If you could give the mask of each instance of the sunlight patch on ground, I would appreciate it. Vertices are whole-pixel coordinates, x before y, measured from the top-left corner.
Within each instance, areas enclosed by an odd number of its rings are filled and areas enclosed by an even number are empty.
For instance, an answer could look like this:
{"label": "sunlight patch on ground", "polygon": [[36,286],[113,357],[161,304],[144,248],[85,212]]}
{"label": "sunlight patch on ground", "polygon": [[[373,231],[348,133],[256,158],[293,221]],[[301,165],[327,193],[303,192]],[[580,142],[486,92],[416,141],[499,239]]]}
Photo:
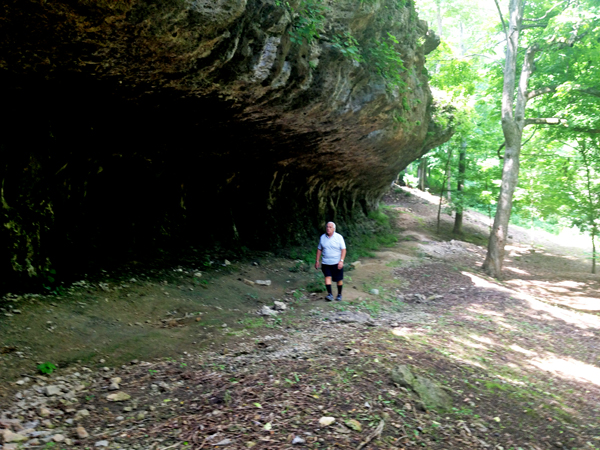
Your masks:
{"label": "sunlight patch on ground", "polygon": [[476,287],[480,287],[497,290],[499,289],[499,286],[480,277],[471,273],[463,271],[461,274],[470,278],[473,283]]}
{"label": "sunlight patch on ground", "polygon": [[467,340],[463,338],[458,337],[454,337],[451,339],[458,343],[462,344],[469,347],[484,350],[489,349],[485,346],[478,343]]}
{"label": "sunlight patch on ground", "polygon": [[[521,292],[515,292],[514,297],[527,302],[533,311],[541,311],[546,312],[551,318],[562,320],[568,323],[584,329],[589,328],[593,328],[600,329],[600,317],[594,315],[577,312],[554,306],[539,300],[528,294]],[[534,315],[530,316],[538,320],[541,317]]]}
{"label": "sunlight patch on ground", "polygon": [[470,338],[483,343],[490,345],[495,345],[495,343],[490,339],[489,338],[475,335],[469,335]]}
{"label": "sunlight patch on ground", "polygon": [[405,327],[397,327],[392,329],[392,333],[396,336],[409,337],[412,335],[417,335],[424,334],[413,329]]}
{"label": "sunlight patch on ground", "polygon": [[571,358],[559,358],[552,356],[543,359],[537,358],[529,362],[540,369],[571,379],[589,382],[594,384],[600,386],[600,368],[593,366]]}
{"label": "sunlight patch on ground", "polygon": [[494,319],[494,323],[495,323],[501,327],[502,327],[508,330],[514,331],[518,329],[518,328],[514,326],[507,323],[500,319]]}
{"label": "sunlight patch on ground", "polygon": [[494,375],[499,379],[504,381],[510,384],[515,385],[523,386],[527,386],[527,383],[526,383],[522,381],[506,377],[499,374]]}
{"label": "sunlight patch on ground", "polygon": [[509,348],[514,351],[521,353],[527,356],[533,356],[537,355],[537,353],[523,348],[515,344],[514,344],[509,347]]}
{"label": "sunlight patch on ground", "polygon": [[532,275],[528,272],[517,268],[511,267],[505,267],[506,269],[518,274],[523,275]]}

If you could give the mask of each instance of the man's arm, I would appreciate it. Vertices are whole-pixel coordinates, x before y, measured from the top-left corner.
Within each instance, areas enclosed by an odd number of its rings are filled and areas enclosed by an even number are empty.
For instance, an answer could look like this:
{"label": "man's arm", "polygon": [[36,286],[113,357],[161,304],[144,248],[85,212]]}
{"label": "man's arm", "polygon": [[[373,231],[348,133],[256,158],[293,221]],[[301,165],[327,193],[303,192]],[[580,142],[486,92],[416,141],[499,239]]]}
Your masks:
{"label": "man's arm", "polygon": [[341,258],[339,263],[338,264],[338,269],[340,270],[343,268],[344,262],[346,255],[347,250],[346,249],[342,249],[341,254]]}
{"label": "man's arm", "polygon": [[317,249],[317,252],[315,265],[315,269],[319,270],[319,263],[321,256],[322,252],[321,249]]}

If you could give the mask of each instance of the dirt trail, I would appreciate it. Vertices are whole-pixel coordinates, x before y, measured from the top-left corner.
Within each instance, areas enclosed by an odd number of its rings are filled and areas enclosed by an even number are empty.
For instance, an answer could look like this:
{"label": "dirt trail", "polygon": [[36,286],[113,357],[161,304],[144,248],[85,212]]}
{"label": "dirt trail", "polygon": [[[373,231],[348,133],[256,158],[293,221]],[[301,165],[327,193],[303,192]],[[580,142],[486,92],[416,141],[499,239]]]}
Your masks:
{"label": "dirt trail", "polygon": [[[264,254],[252,261],[242,262],[214,258],[210,271],[202,270],[204,262],[190,260],[178,267],[112,277],[75,286],[68,295],[51,299],[17,298],[0,318],[0,373],[4,380],[0,404],[13,417],[35,419],[38,410],[26,402],[16,406],[12,396],[32,381],[15,385],[15,379],[33,373],[37,362],[52,361],[60,367],[53,375],[34,380],[40,387],[86,367],[91,375],[76,400],[55,402],[54,426],[70,433],[63,420],[76,412],[69,402],[83,404],[92,414],[80,423],[113,448],[206,448],[221,442],[220,448],[357,448],[383,421],[384,427],[363,448],[490,448],[503,449],[600,449],[600,295],[598,275],[590,275],[584,247],[565,247],[552,236],[511,226],[504,282],[491,279],[478,270],[485,255],[486,216],[467,213],[464,240],[451,239],[452,219],[444,214],[440,236],[435,233],[436,198],[408,188],[389,193],[384,200],[398,212],[399,243],[364,260],[346,276],[343,302],[326,303],[315,289],[321,276],[305,264]],[[453,407],[441,413],[425,405],[416,393],[391,381],[390,372],[401,363],[411,367],[414,373],[431,379],[452,396]],[[108,377],[123,377],[123,389],[134,398],[129,407],[106,401]],[[255,311],[278,300],[286,303],[288,310],[272,318],[260,318]],[[321,416],[336,416],[336,425],[323,426],[318,423]],[[94,446],[92,439],[74,439],[74,445]],[[144,413],[142,419],[122,413],[133,408]],[[255,280],[271,280],[270,286],[249,285]]]}

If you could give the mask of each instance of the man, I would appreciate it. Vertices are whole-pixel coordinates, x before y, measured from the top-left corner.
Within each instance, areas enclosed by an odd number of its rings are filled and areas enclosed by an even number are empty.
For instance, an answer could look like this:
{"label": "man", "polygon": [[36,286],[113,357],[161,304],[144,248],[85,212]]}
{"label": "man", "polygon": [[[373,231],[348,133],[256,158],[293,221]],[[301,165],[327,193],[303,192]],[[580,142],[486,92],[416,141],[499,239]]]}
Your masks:
{"label": "man", "polygon": [[326,287],[328,294],[325,299],[331,302],[334,298],[332,294],[332,280],[337,282],[337,294],[336,301],[342,301],[343,273],[344,260],[346,255],[346,247],[344,239],[341,235],[335,232],[336,226],[334,222],[328,222],[326,226],[326,233],[321,236],[318,247],[317,252],[315,267],[318,271],[321,257],[323,256],[321,268],[325,278]]}

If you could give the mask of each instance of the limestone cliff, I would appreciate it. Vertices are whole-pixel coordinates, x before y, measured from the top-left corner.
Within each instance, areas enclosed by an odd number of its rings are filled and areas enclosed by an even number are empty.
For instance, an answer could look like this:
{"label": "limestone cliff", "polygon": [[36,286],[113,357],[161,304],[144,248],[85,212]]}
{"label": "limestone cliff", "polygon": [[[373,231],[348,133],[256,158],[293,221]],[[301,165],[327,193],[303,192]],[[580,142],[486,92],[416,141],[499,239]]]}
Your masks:
{"label": "limestone cliff", "polygon": [[1,209],[4,225],[0,237],[3,270],[37,274],[66,257],[84,260],[100,253],[117,253],[174,239],[236,239],[248,243],[285,242],[311,232],[326,219],[349,223],[375,206],[383,191],[407,164],[450,137],[451,129],[437,126],[423,56],[437,46],[436,38],[417,17],[412,0],[3,0],[0,16],[0,89],[7,118],[1,125]]}

